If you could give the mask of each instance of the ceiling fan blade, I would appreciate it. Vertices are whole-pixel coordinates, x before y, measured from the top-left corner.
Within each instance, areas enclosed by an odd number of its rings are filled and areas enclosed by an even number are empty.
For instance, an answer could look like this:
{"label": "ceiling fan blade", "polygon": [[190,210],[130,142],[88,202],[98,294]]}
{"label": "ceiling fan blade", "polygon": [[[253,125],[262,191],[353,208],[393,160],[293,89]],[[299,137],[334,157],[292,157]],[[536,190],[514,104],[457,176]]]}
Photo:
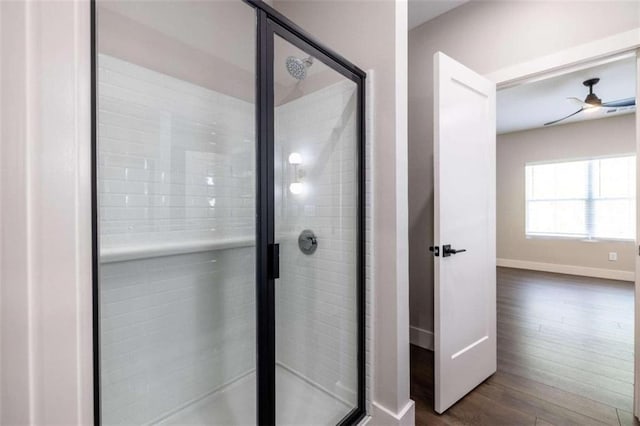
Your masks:
{"label": "ceiling fan blade", "polygon": [[551,125],[557,123],[573,116],[583,111],[584,109],[583,107],[575,112],[567,116],[557,120],[546,123],[543,125],[546,126]]}
{"label": "ceiling fan blade", "polygon": [[590,107],[593,105],[588,104],[581,99],[574,97],[568,97],[567,100],[571,101],[576,104],[585,107]]}
{"label": "ceiling fan blade", "polygon": [[603,107],[620,107],[635,106],[636,102],[635,98],[625,98],[627,99],[623,99],[615,101],[607,102],[602,104]]}

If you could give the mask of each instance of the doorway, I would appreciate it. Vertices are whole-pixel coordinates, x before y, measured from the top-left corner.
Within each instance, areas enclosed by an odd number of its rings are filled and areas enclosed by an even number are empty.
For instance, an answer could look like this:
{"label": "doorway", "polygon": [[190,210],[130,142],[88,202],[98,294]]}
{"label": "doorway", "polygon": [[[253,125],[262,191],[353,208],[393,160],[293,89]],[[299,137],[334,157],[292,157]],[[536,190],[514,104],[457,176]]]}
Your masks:
{"label": "doorway", "polygon": [[[603,89],[603,107],[583,113],[609,115],[605,120],[589,120],[589,126],[601,127],[608,120],[615,129],[607,134],[628,134],[626,148],[611,151],[613,144],[595,143],[602,151],[572,157],[565,145],[557,144],[564,157],[548,163],[543,160],[517,163],[517,177],[498,174],[498,227],[506,222],[499,212],[515,216],[522,224],[522,234],[512,226],[506,232],[534,240],[536,227],[554,226],[551,222],[574,226],[581,242],[594,249],[597,242],[621,244],[627,248],[623,256],[605,246],[605,262],[627,261],[627,271],[599,267],[590,259],[591,265],[578,268],[552,268],[549,261],[536,264],[504,260],[498,251],[498,266],[543,271],[539,272],[498,268],[498,372],[459,402],[458,414],[491,420],[494,424],[508,418],[520,418],[523,423],[554,418],[556,422],[567,421],[573,416],[575,422],[588,424],[589,418],[576,419],[587,413],[596,421],[612,424],[633,420],[633,324],[634,286],[635,268],[635,206],[636,184],[635,155],[636,139],[635,118],[628,108],[635,105],[636,55],[626,55],[633,78],[629,85],[631,92],[620,99],[612,92],[605,98]],[[538,177],[537,186],[541,185],[546,170],[558,174],[562,168],[575,170],[571,179],[548,180],[556,196],[538,199],[528,186]],[[548,208],[541,213],[540,205],[568,202],[557,195],[567,188],[566,182],[572,182],[582,190],[584,197],[572,197],[574,214],[567,203],[551,216]],[[501,207],[500,198],[506,191],[500,184],[519,187],[518,210]],[[601,364],[584,367],[594,360],[583,359],[590,350],[588,342],[611,352],[593,354],[601,357]],[[579,72],[607,74],[598,68],[604,61],[611,67],[617,65],[611,58],[593,65],[581,64]],[[512,368],[510,373],[517,378],[507,386],[501,376],[501,357]],[[568,308],[564,316],[556,317],[541,313],[550,306],[559,307],[558,302]],[[565,133],[577,123],[558,126],[552,119],[540,122]],[[415,391],[428,395],[429,372],[421,371],[423,389]],[[500,342],[508,342],[507,334],[511,334],[511,355],[502,354]],[[544,149],[539,131],[531,139],[540,154]],[[564,140],[588,145],[588,139],[563,134]],[[613,197],[603,190],[609,185],[626,194]],[[597,321],[594,310],[599,302],[600,316],[610,319],[606,325]],[[428,356],[415,347],[413,357],[428,362]],[[537,74],[531,85],[544,83],[545,78]],[[620,205],[615,208],[602,209],[603,205],[614,201]],[[491,399],[497,409],[483,409]],[[523,353],[524,347],[533,348],[535,355]],[[545,242],[563,235],[544,235]],[[544,292],[555,288],[558,292],[553,300],[553,291],[545,296]],[[545,255],[553,257],[555,253],[547,246]],[[597,131],[592,127],[586,131],[595,138]],[[578,82],[582,85],[592,78],[586,77]],[[538,313],[538,321],[528,321]],[[515,375],[513,367],[523,367]],[[505,306],[506,301],[518,306]],[[604,335],[602,327],[610,327]],[[542,332],[547,339],[539,340]],[[510,254],[516,250],[509,245]],[[501,158],[498,154],[498,171]]]}
{"label": "doorway", "polygon": [[516,371],[518,377],[535,382],[526,384],[530,389],[540,383],[557,389],[555,400],[572,416],[577,412],[606,423],[633,418],[634,349],[633,344],[636,214],[636,134],[635,121],[636,55],[624,55],[602,63],[586,64],[582,69],[550,76],[498,91],[497,183],[498,295],[498,354],[502,371]]}

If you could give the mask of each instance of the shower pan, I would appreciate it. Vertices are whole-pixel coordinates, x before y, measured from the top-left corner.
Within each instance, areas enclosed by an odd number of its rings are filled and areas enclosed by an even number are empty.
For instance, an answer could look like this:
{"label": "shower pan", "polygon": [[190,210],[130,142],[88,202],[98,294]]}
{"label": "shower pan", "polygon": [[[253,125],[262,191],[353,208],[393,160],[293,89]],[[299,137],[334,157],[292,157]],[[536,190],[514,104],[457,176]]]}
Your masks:
{"label": "shower pan", "polygon": [[95,423],[106,425],[156,424],[189,425],[315,425],[356,424],[365,414],[364,147],[364,72],[325,46],[262,1],[211,0],[127,1],[97,0],[92,3],[93,66],[94,380]]}

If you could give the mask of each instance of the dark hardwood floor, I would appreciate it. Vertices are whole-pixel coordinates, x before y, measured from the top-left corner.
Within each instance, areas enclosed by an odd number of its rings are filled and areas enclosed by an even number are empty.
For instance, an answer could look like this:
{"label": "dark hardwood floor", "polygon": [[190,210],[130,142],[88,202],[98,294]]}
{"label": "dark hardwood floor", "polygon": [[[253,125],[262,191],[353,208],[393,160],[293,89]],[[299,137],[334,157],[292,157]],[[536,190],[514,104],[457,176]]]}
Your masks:
{"label": "dark hardwood floor", "polygon": [[632,283],[503,268],[498,268],[497,306],[498,356],[498,372],[440,416],[433,411],[433,353],[416,346],[411,346],[411,395],[416,404],[416,425],[639,425],[632,417],[633,379],[633,288]]}

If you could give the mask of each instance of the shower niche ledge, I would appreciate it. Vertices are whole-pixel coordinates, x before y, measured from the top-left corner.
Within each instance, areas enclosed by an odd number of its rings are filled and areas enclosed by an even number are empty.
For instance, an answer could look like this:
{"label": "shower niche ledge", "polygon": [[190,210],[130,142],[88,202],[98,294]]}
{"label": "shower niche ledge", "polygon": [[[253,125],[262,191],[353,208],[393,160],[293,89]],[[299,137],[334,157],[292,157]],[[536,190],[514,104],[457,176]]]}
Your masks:
{"label": "shower niche ledge", "polygon": [[111,263],[176,255],[203,252],[255,246],[255,236],[249,237],[236,237],[209,239],[204,240],[200,239],[173,241],[161,241],[130,245],[124,246],[104,247],[100,249],[100,264]]}

